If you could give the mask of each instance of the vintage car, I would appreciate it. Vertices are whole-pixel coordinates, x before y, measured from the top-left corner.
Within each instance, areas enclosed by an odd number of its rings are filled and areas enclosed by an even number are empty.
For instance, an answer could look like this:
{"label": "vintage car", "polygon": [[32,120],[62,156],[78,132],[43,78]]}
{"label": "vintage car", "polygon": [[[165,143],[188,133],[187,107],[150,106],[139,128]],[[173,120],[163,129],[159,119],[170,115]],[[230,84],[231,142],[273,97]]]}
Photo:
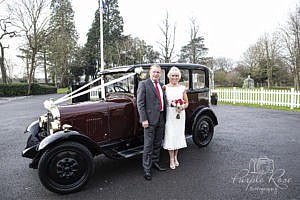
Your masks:
{"label": "vintage car", "polygon": [[[99,98],[98,91],[98,87],[89,87],[92,91],[87,94],[98,93],[95,95],[91,95],[91,100],[83,102],[79,102],[60,105],[53,104],[47,107],[48,112],[37,120],[31,123],[24,132],[29,135],[26,148],[22,151],[22,156],[31,159],[30,168],[38,169],[38,172],[41,183],[49,190],[56,193],[68,193],[78,191],[86,184],[93,174],[94,167],[93,158],[98,155],[103,154],[110,158],[117,159],[131,157],[143,153],[143,129],[139,121],[139,116],[136,103],[136,97],[138,82],[149,77],[148,72],[151,64],[139,64],[141,65],[124,66],[112,68],[104,71],[101,74],[105,87],[105,98]],[[166,84],[168,83],[167,72],[173,65],[181,69],[182,77],[179,83],[186,86],[189,102],[189,106],[186,112],[186,137],[191,138],[197,146],[202,147],[207,146],[212,139],[214,132],[214,128],[218,123],[217,118],[212,110],[209,106],[210,90],[211,81],[210,76],[211,72],[208,68],[202,65],[194,64],[159,64],[162,70],[161,77],[161,81]]]}

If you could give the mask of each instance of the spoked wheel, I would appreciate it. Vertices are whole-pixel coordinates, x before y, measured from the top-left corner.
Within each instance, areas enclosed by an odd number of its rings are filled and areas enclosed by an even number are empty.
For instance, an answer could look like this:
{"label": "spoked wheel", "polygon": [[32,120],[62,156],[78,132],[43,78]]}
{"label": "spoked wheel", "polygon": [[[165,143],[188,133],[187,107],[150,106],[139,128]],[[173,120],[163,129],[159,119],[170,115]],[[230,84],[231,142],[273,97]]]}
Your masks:
{"label": "spoked wheel", "polygon": [[214,129],[214,125],[212,119],[208,116],[202,116],[194,123],[193,128],[193,137],[192,137],[195,144],[199,147],[203,147],[208,145],[211,141],[213,137]]}
{"label": "spoked wheel", "polygon": [[52,192],[64,194],[78,191],[87,183],[93,172],[94,168],[93,163],[93,159],[92,155],[88,149],[84,146],[78,143],[74,142],[65,142],[46,151],[42,156],[39,162],[38,171],[39,169],[39,176],[40,180],[44,186]]}

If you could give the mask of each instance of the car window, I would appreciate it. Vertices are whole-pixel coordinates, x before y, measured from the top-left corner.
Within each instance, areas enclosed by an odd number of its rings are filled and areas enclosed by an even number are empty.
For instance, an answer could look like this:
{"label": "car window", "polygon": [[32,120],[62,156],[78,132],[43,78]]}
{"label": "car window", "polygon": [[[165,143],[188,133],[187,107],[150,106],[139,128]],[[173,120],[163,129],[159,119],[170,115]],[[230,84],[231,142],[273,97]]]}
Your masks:
{"label": "car window", "polygon": [[179,84],[185,86],[187,89],[190,88],[189,83],[189,70],[185,69],[182,69],[180,70],[181,74],[181,78],[179,82]]}
{"label": "car window", "polygon": [[[134,76],[132,76],[126,79],[120,81],[107,86],[106,89],[107,92],[110,93],[119,92],[130,93],[134,93]],[[126,73],[116,73],[114,74],[109,74],[105,76],[105,82],[108,82],[122,77],[128,74]]]}
{"label": "car window", "polygon": [[194,89],[200,89],[205,87],[205,72],[202,70],[194,70],[193,69],[192,74],[193,82],[192,80],[193,88]]}

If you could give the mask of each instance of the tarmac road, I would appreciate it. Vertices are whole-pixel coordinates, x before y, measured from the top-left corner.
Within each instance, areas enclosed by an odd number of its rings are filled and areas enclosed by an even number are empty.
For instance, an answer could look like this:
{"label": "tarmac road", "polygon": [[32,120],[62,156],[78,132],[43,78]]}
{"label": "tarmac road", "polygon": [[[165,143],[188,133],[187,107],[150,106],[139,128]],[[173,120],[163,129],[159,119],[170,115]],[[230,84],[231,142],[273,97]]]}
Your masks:
{"label": "tarmac road", "polygon": [[[42,102],[51,97],[57,98],[59,95],[45,95],[43,96],[31,96],[24,98],[6,99],[0,98],[0,199],[23,199],[27,200],[58,199],[86,200],[99,199],[199,199],[207,200],[252,199],[270,199],[291,200],[300,199],[300,114],[287,111],[280,111],[256,108],[225,105],[214,106],[213,108],[219,120],[219,124],[215,129],[215,135],[208,147],[199,149],[192,141],[188,139],[188,147],[180,151],[179,158],[181,162],[178,168],[164,172],[153,171],[153,179],[149,182],[144,180],[141,164],[141,156],[136,157],[125,160],[111,160],[103,156],[95,157],[96,170],[91,180],[83,190],[77,193],[66,195],[60,195],[50,192],[43,187],[39,180],[37,170],[28,168],[29,160],[20,156],[28,136],[23,133],[27,125],[45,112]],[[165,166],[169,165],[167,152],[162,151],[161,163]]]}

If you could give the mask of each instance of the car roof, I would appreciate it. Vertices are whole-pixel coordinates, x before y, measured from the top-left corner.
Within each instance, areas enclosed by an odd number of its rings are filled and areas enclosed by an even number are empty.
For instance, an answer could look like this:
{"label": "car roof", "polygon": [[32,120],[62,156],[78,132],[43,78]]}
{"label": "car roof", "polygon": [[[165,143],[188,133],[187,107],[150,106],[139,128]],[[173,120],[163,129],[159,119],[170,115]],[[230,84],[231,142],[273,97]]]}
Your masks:
{"label": "car roof", "polygon": [[[155,63],[149,63],[151,64],[139,64],[123,66],[119,66],[107,69],[106,69],[102,72],[99,74],[105,74],[121,72],[133,72],[135,68],[139,68],[140,67],[145,68],[149,68]],[[209,70],[209,68],[204,65],[199,64],[183,63],[156,63],[157,64],[162,68],[170,68],[174,66],[178,67],[180,69],[200,69]]]}

